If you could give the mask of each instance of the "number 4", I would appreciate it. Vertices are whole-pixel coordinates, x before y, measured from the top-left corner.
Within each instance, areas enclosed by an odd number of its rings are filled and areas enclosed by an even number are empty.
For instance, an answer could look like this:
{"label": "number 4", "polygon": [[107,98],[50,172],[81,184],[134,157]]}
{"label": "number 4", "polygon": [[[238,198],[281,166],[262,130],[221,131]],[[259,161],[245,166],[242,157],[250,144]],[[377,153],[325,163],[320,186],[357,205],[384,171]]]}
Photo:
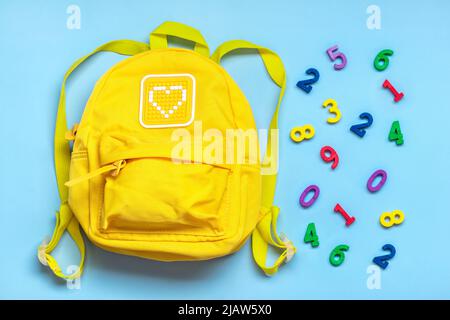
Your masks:
{"label": "number 4", "polygon": [[319,238],[316,231],[315,224],[313,223],[309,223],[305,234],[304,241],[306,243],[311,243],[311,246],[314,247],[318,247],[319,245]]}
{"label": "number 4", "polygon": [[403,134],[402,134],[399,121],[394,121],[392,124],[389,134],[389,141],[395,141],[397,145],[401,145],[404,143]]}

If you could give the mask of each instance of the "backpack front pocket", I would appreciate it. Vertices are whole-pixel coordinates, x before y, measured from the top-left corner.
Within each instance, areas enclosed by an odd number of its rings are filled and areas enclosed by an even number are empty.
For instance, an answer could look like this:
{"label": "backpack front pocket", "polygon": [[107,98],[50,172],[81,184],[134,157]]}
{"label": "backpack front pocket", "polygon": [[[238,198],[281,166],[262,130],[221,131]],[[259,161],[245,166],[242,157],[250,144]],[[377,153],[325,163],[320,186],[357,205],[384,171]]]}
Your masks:
{"label": "backpack front pocket", "polygon": [[227,196],[229,175],[231,174],[231,169],[203,163],[177,163],[167,158],[134,158],[126,160],[126,164],[117,175],[107,175],[104,191],[104,203],[100,223],[101,232],[131,234],[135,233],[174,235],[214,236],[223,236],[223,220],[227,214],[229,200]]}

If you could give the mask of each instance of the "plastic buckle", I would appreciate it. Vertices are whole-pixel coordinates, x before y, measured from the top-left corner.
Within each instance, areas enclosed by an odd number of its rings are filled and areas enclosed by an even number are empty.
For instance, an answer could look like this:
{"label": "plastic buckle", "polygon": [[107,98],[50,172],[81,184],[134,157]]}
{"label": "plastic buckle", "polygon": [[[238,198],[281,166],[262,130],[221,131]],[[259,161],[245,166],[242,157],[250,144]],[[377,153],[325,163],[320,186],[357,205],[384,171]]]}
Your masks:
{"label": "plastic buckle", "polygon": [[38,248],[38,258],[41,264],[45,266],[48,266],[48,263],[46,257],[46,251],[49,243],[49,239],[47,236],[41,243]]}
{"label": "plastic buckle", "polygon": [[286,258],[285,263],[287,263],[292,259],[295,254],[295,248],[293,242],[287,238],[287,236],[283,233],[281,233],[280,236],[280,240],[283,242],[286,247]]}

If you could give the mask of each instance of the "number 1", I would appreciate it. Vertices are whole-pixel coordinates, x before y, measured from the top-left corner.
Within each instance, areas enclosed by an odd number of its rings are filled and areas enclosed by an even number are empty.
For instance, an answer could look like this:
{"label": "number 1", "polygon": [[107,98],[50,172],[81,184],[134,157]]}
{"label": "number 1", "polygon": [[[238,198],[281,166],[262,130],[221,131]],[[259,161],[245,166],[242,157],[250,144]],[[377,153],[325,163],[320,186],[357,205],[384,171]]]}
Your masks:
{"label": "number 1", "polygon": [[336,204],[334,210],[336,213],[340,213],[344,218],[346,221],[346,225],[347,227],[351,225],[356,220],[355,217],[350,216],[341,206],[340,204]]}
{"label": "number 1", "polygon": [[399,102],[404,96],[404,94],[400,92],[400,93],[398,92],[388,80],[385,80],[383,84],[383,87],[389,89],[394,96],[394,100],[395,102]]}

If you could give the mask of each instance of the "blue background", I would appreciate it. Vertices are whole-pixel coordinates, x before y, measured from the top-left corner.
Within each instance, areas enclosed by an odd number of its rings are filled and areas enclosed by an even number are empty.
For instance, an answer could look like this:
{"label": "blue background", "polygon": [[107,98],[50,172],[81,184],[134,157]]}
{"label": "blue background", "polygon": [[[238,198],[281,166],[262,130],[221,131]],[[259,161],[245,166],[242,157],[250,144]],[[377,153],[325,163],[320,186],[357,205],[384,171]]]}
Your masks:
{"label": "blue background", "polygon": [[[55,298],[59,299],[114,298],[138,299],[293,298],[309,299],[326,298],[450,298],[450,205],[448,120],[450,113],[447,96],[450,85],[450,18],[450,2],[446,1],[241,1],[182,1],[74,1],[81,9],[81,30],[68,30],[66,26],[68,1],[10,1],[0,0],[0,81],[1,103],[0,131],[2,151],[0,159],[0,247],[0,298]],[[124,38],[146,41],[149,32],[166,19],[184,22],[201,30],[212,48],[229,39],[246,39],[273,49],[283,58],[289,82],[280,117],[281,160],[276,200],[282,211],[279,226],[297,245],[299,254],[274,277],[268,278],[258,271],[252,259],[249,243],[234,255],[208,262],[168,264],[108,253],[88,243],[86,267],[80,290],[69,290],[37,262],[36,249],[40,242],[54,228],[54,212],[59,204],[53,166],[53,130],[60,85],[65,71],[73,61],[104,42]],[[223,63],[248,97],[260,128],[267,127],[278,90],[269,80],[258,57],[243,54],[226,58]],[[103,54],[92,59],[75,74],[68,87],[68,105],[70,124],[78,120],[95,82],[108,68],[121,59],[111,54]],[[381,272],[381,290],[368,290],[366,269],[385,243],[393,243],[398,251],[387,269]],[[298,196],[308,184],[319,184],[322,193],[314,206],[306,210],[298,205]],[[312,65],[320,71],[321,77],[309,96],[295,87],[296,81],[306,78],[304,71]],[[379,214],[401,208],[407,217],[401,226],[385,230],[378,223]],[[55,254],[65,267],[78,261],[78,254],[69,237],[65,237]],[[316,129],[316,135],[312,140],[296,144],[288,138],[291,127],[312,123]],[[370,194],[365,187],[368,177],[381,167],[389,173],[387,185],[377,194]],[[347,68],[337,73],[324,51],[336,43],[348,57]],[[348,127],[359,122],[358,115],[364,111],[372,113],[374,121],[363,140],[351,133]],[[328,113],[320,106],[326,98],[336,98],[342,111],[342,120],[336,125],[327,124]],[[342,162],[334,172],[318,156],[323,145],[332,145],[339,153]],[[328,255],[335,245],[347,243],[351,247],[342,266],[335,268],[328,263]],[[378,51],[390,47],[395,53],[387,70],[379,73],[373,67],[373,60]],[[381,8],[381,31],[366,28],[367,8],[372,3]],[[315,222],[320,239],[320,247],[313,249],[302,241],[308,222]],[[400,121],[406,144],[398,147],[386,138],[393,120]],[[337,201],[358,220],[349,228],[344,227],[344,220],[332,211]],[[386,77],[406,96],[396,105],[390,93],[380,87]]]}

